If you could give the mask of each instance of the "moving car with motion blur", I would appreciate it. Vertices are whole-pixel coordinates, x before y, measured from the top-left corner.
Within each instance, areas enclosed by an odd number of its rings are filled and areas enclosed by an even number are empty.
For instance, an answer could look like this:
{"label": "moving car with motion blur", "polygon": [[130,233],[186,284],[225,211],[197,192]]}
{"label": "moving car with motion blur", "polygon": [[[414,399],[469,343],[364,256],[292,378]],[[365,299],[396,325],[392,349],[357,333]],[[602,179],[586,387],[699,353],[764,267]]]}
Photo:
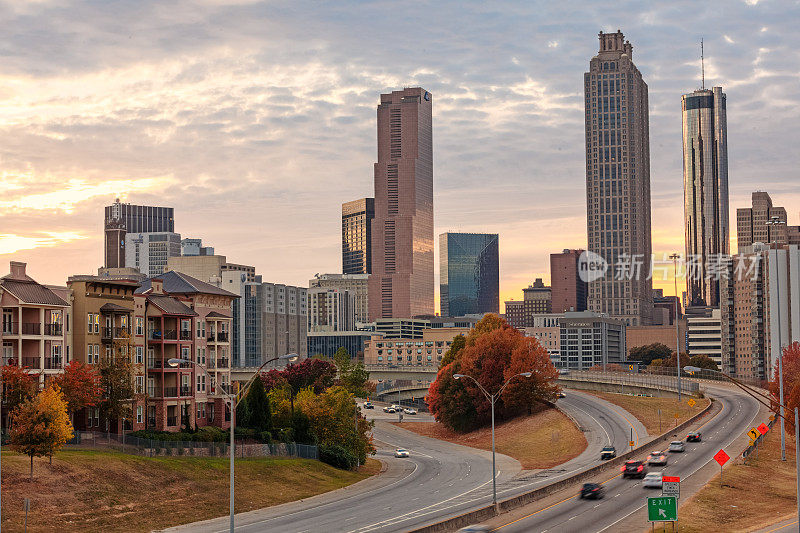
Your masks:
{"label": "moving car with motion blur", "polygon": [[366,409],[374,409],[374,404],[368,401],[366,401],[365,403],[364,401],[363,408]]}
{"label": "moving car with motion blur", "polygon": [[673,452],[680,453],[685,451],[685,444],[681,441],[672,441],[669,446],[669,452]]}
{"label": "moving car with motion blur", "polygon": [[663,474],[660,472],[652,472],[645,475],[642,484],[642,486],[646,488],[662,488],[663,482]]}
{"label": "moving car with motion blur", "polygon": [[702,440],[702,436],[700,432],[691,432],[687,434],[686,441],[687,442],[699,442]]}
{"label": "moving car with motion blur", "polygon": [[595,483],[585,483],[582,487],[579,496],[580,499],[598,499],[604,497],[604,488],[601,484]]}
{"label": "moving car with motion blur", "polygon": [[401,448],[397,448],[395,452],[395,457],[398,458],[406,458],[410,457],[410,456],[409,452],[405,449]]}
{"label": "moving car with motion blur", "polygon": [[647,464],[653,466],[666,466],[668,458],[667,453],[660,451],[653,451],[647,458]]}
{"label": "moving car with motion blur", "polygon": [[383,412],[388,413],[395,413],[395,409],[394,407],[386,406],[387,407],[383,407]]}
{"label": "moving car with motion blur", "polygon": [[404,413],[410,415],[415,415],[418,413],[416,409],[412,408],[407,408],[403,409]]}
{"label": "moving car with motion blur", "polygon": [[647,473],[646,467],[642,461],[636,460],[628,460],[621,468],[623,478],[629,477],[640,478],[644,478]]}

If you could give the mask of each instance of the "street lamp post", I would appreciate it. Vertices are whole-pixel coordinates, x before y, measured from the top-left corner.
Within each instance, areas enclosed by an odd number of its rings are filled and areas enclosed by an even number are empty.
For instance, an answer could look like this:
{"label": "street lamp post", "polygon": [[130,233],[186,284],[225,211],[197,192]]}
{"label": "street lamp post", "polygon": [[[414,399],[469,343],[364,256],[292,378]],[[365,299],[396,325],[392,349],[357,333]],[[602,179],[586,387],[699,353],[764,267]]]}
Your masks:
{"label": "street lamp post", "polygon": [[783,367],[782,362],[783,356],[781,336],[781,318],[780,295],[780,276],[777,243],[777,231],[773,231],[779,226],[785,223],[777,216],[772,216],[770,220],[766,222],[772,235],[772,243],[775,249],[775,254],[776,262],[775,266],[776,280],[776,292],[778,355],[779,383],[780,418],[781,434],[781,460],[786,462],[786,444],[784,410],[784,398]]}
{"label": "street lamp post", "polygon": [[510,377],[500,388],[495,394],[489,394],[477,380],[471,376],[463,374],[453,374],[454,379],[467,378],[473,381],[485,396],[490,400],[492,417],[492,470],[493,506],[497,506],[496,484],[495,435],[495,403],[507,385],[516,377],[530,377],[533,372],[523,372]]}
{"label": "street lamp post", "polygon": [[[234,491],[235,487],[234,474],[234,464],[235,450],[234,446],[235,418],[235,412],[239,402],[245,397],[250,387],[261,371],[268,363],[278,360],[286,359],[293,361],[300,357],[296,354],[286,354],[281,356],[271,359],[262,364],[246,383],[244,387],[236,394],[226,391],[220,387],[220,389],[230,405],[231,413],[230,436],[230,483],[229,506],[229,529],[230,533],[234,533]],[[168,361],[169,366],[175,367],[181,364],[191,364],[203,371],[209,380],[209,384],[215,384],[214,380],[204,367],[199,365],[194,361],[188,359],[178,358],[170,358]]]}
{"label": "street lamp post", "polygon": [[675,304],[675,316],[676,338],[676,363],[678,384],[679,403],[682,399],[681,375],[680,362],[680,337],[679,332],[678,309],[678,304],[680,299],[678,295],[677,284],[677,260],[680,256],[676,253],[674,253],[669,256],[674,261],[674,275],[675,297],[676,297]]}

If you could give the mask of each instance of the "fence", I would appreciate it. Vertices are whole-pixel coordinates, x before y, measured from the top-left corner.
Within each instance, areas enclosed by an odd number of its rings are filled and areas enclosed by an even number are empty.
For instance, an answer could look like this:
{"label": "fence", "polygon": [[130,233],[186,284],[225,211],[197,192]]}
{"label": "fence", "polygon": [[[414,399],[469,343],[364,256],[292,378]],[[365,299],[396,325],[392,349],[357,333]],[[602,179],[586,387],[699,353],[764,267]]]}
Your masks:
{"label": "fence", "polygon": [[[167,456],[229,457],[229,442],[165,441],[145,439],[123,434],[76,431],[73,439],[66,444],[76,449],[96,449],[113,450],[124,453],[150,457]],[[272,456],[305,458],[319,460],[318,446],[293,443],[256,443],[244,439],[236,440],[235,447],[236,457],[268,457]]]}
{"label": "fence", "polygon": [[[558,379],[562,382],[566,381],[606,383],[612,385],[619,385],[621,389],[625,387],[641,387],[678,392],[678,378],[674,375],[664,375],[645,373],[611,372],[593,371],[571,371],[567,374],[559,374]],[[687,377],[681,380],[680,388],[682,392],[696,396],[700,389],[699,384]]]}

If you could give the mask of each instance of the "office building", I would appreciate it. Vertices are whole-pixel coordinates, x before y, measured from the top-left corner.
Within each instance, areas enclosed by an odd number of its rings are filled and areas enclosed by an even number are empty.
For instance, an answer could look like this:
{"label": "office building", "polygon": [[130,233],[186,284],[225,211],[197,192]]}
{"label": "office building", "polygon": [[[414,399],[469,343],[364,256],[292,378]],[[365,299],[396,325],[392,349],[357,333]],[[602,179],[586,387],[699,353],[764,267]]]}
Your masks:
{"label": "office building", "polygon": [[654,310],[653,315],[653,326],[670,325],[674,325],[676,318],[681,319],[683,315],[682,305],[679,296],[665,296],[662,289],[652,289]]}
{"label": "office building", "polygon": [[[754,243],[777,244],[782,245],[791,244],[800,245],[800,226],[787,226],[787,213],[784,207],[773,206],[772,200],[767,192],[758,191],[751,194],[752,204],[750,208],[737,208],[737,233],[738,253],[747,253]],[[783,224],[773,226],[765,224],[773,217],[777,217]]]}
{"label": "office building", "polygon": [[439,236],[440,252],[440,309],[442,316],[461,316],[469,314],[490,313],[499,313],[499,255],[497,234],[458,233],[447,232]]}
{"label": "office building", "polygon": [[[589,283],[588,306],[589,310],[622,319],[627,325],[649,324],[652,314],[652,283],[650,276],[651,247],[648,88],[632,59],[632,44],[619,32],[599,34],[599,53],[590,60],[590,70],[584,76],[585,106],[588,251],[598,254],[611,265],[604,276]],[[632,273],[615,280],[618,265],[622,265]]]}
{"label": "office building", "polygon": [[613,318],[588,311],[582,312],[567,312],[560,320],[560,355],[557,359],[551,355],[551,359],[557,368],[562,369],[584,370],[594,367],[604,367],[610,364],[621,364],[627,360],[626,337],[626,325],[622,320]]}
{"label": "office building", "polygon": [[375,213],[375,198],[363,198],[358,200],[342,203],[342,273],[347,274],[370,274],[372,269],[371,256],[372,245],[371,240],[372,236],[371,228]]}
{"label": "office building", "polygon": [[565,249],[560,253],[550,254],[551,288],[552,313],[560,313],[571,311],[579,312],[587,309],[587,283],[581,279],[578,269],[578,261],[584,250],[578,249]]}
{"label": "office building", "polygon": [[[96,368],[101,362],[101,358],[109,358],[117,352],[120,346],[130,346],[134,330],[134,293],[141,285],[138,277],[128,279],[86,275],[77,275],[69,277],[67,285],[70,289],[72,310],[74,319],[72,325],[72,359]],[[125,428],[122,421],[111,421],[101,420],[99,407],[89,407],[74,413],[73,423],[78,430],[106,430],[106,421],[111,431],[133,430],[133,418],[125,421]],[[134,376],[135,394],[145,394],[145,346],[141,344],[134,347],[131,354]],[[144,406],[140,412],[144,417]]]}
{"label": "office building", "polygon": [[369,322],[368,305],[368,274],[319,274],[309,281],[309,288],[323,288],[336,289],[342,291],[347,291],[354,296],[354,307],[356,323],[365,324]]}
{"label": "office building", "polygon": [[290,353],[295,353],[302,357],[307,356],[307,288],[291,286],[282,284],[262,283],[263,296],[262,319],[262,362]]}
{"label": "office building", "polygon": [[214,256],[214,247],[204,247],[202,244],[202,239],[186,238],[181,240],[181,256]]}
{"label": "office building", "polygon": [[683,168],[686,258],[695,265],[697,275],[687,276],[687,306],[719,306],[719,282],[712,276],[706,276],[706,266],[711,262],[720,262],[720,254],[727,256],[730,252],[728,191],[728,175],[726,97],[720,86],[709,90],[703,88],[682,96]]}
{"label": "office building", "polygon": [[415,367],[438,367],[440,361],[451,345],[455,337],[459,335],[468,335],[470,329],[458,328],[442,328],[438,329],[425,329],[419,337],[386,338],[378,336],[373,337],[364,344],[364,365],[381,365]]}
{"label": "office building", "polygon": [[360,331],[343,331],[315,332],[309,331],[307,335],[307,352],[310,357],[321,355],[330,358],[332,358],[340,348],[345,348],[350,355],[352,360],[359,362],[364,362],[364,349],[366,342],[377,336],[374,332]]}
{"label": "office building", "polygon": [[70,309],[68,289],[42,285],[34,280],[26,274],[26,263],[10,261],[10,273],[0,278],[0,311],[2,315],[2,328],[0,328],[0,346],[2,350],[2,366],[26,367],[27,371],[38,375],[40,380],[44,380],[62,372],[69,358],[69,337],[68,329]]}
{"label": "office building", "polygon": [[168,258],[166,271],[175,271],[183,273],[200,280],[213,285],[220,286],[223,272],[231,271],[244,273],[247,281],[254,281],[256,276],[254,266],[231,263],[227,262],[226,256],[222,255],[199,255],[190,256],[182,255]]}
{"label": "office building", "polygon": [[669,348],[674,352],[677,345],[681,352],[686,352],[686,320],[680,319],[678,325],[678,332],[675,325],[626,326],[626,346],[629,354],[632,349],[657,343],[663,344]]}
{"label": "office building", "polygon": [[722,362],[722,341],[721,312],[719,308],[701,307],[693,307],[686,310],[687,334],[685,352],[689,357],[706,356],[710,358],[721,368]]}
{"label": "office building", "polygon": [[766,330],[766,338],[768,359],[766,363],[767,379],[772,379],[774,375],[782,349],[795,342],[800,342],[800,247],[794,244],[769,249],[765,252],[766,260],[764,282],[764,289],[767,299],[767,309],[764,317],[768,326]]}
{"label": "office building", "polygon": [[[146,281],[134,292],[134,307],[133,342],[137,364],[143,364],[145,371],[145,396],[134,399],[135,422],[132,429],[153,429],[159,431],[178,431],[183,428],[213,425],[224,428],[230,427],[230,411],[225,402],[225,394],[231,392],[230,343],[231,307],[237,295],[179,272],[172,271]],[[168,362],[172,357],[194,361],[197,365],[185,363],[173,367]],[[137,359],[143,350],[145,361]],[[199,370],[198,365],[207,371]]]}
{"label": "office building", "polygon": [[374,169],[375,199],[375,217],[371,225],[372,249],[372,271],[369,282],[369,307],[370,319],[413,316],[434,313],[433,188],[432,95],[418,86],[382,95],[377,111],[378,157]]}
{"label": "office building", "polygon": [[246,367],[257,367],[261,365],[262,342],[262,318],[263,294],[261,276],[255,276],[254,281],[249,281],[246,273],[242,271],[226,270],[221,272],[222,280],[220,287],[240,297],[232,302],[231,338],[231,356],[233,368]]}
{"label": "office building", "polygon": [[316,332],[321,333],[326,332],[351,331],[355,330],[355,298],[349,291],[330,288],[318,288],[307,289],[308,304],[307,308],[308,318],[308,332]]}
{"label": "office building", "polygon": [[155,277],[165,272],[169,258],[181,255],[181,236],[176,233],[136,233],[128,232],[125,237],[125,245],[126,257],[125,264],[129,267],[135,268],[149,277]]}
{"label": "office building", "polygon": [[527,327],[533,327],[533,323],[535,315],[547,314],[552,313],[552,294],[551,287],[545,286],[541,278],[537,278],[533,284],[523,290],[523,299],[520,301],[510,300],[505,302],[505,312],[507,322],[513,327],[520,329]]}
{"label": "office building", "polygon": [[545,348],[553,361],[560,360],[560,344],[561,340],[560,329],[560,323],[565,314],[562,313],[552,313],[554,314],[538,315],[533,317],[532,326],[520,329],[526,337],[533,337],[537,339],[542,347]]}
{"label": "office building", "polygon": [[122,203],[117,198],[114,204],[105,207],[104,219],[105,247],[105,267],[110,268],[127,267],[125,250],[126,240],[126,233],[174,233],[174,209],[169,207],[163,207],[145,206]]}

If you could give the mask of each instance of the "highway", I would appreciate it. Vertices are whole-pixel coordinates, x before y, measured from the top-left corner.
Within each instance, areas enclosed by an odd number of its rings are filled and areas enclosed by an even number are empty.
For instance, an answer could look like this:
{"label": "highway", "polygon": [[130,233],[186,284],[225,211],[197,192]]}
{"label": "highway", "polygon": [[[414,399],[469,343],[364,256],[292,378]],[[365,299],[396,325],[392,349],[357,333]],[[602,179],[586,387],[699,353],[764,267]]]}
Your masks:
{"label": "highway", "polygon": [[[602,482],[605,488],[605,498],[598,500],[580,500],[575,493],[565,494],[561,501],[537,503],[508,515],[502,515],[488,522],[496,531],[504,533],[525,532],[595,532],[640,531],[647,527],[646,517],[642,514],[647,496],[660,496],[660,489],[644,489],[638,479],[625,479],[618,472],[601,475],[594,481]],[[750,397],[730,389],[708,386],[706,391],[720,401],[722,408],[719,413],[702,424],[703,441],[699,443],[687,443],[685,453],[672,453],[666,468],[651,468],[650,471],[662,471],[668,475],[681,477],[682,482],[709,463],[720,448],[726,448],[753,424],[759,412],[759,404]],[[628,519],[638,511],[642,516],[634,520]],[[641,459],[645,458],[650,449],[644,448]],[[686,498],[691,494],[682,491],[681,497]],[[739,450],[733,450],[732,456]]]}
{"label": "highway", "polygon": [[[378,458],[390,466],[388,472],[349,488],[297,502],[236,515],[237,531],[244,532],[276,531],[297,532],[355,533],[404,531],[459,514],[491,502],[491,453],[421,436],[388,423],[397,419],[395,415],[387,415],[377,409],[366,413],[377,422],[373,434],[379,447]],[[646,438],[644,427],[628,413],[609,403],[579,392],[567,391],[566,398],[558,400],[560,407],[571,415],[584,430],[588,443],[586,451],[575,459],[552,469],[520,472],[519,462],[498,454],[498,499],[506,498],[561,479],[599,463],[599,449],[611,441],[620,452],[626,449],[633,424],[635,441]],[[173,530],[211,533],[221,533],[227,530],[227,517],[180,527]],[[393,458],[395,447],[404,447],[410,451],[411,457],[407,459]],[[423,415],[405,415],[405,422],[410,424],[412,419],[431,419]]]}

